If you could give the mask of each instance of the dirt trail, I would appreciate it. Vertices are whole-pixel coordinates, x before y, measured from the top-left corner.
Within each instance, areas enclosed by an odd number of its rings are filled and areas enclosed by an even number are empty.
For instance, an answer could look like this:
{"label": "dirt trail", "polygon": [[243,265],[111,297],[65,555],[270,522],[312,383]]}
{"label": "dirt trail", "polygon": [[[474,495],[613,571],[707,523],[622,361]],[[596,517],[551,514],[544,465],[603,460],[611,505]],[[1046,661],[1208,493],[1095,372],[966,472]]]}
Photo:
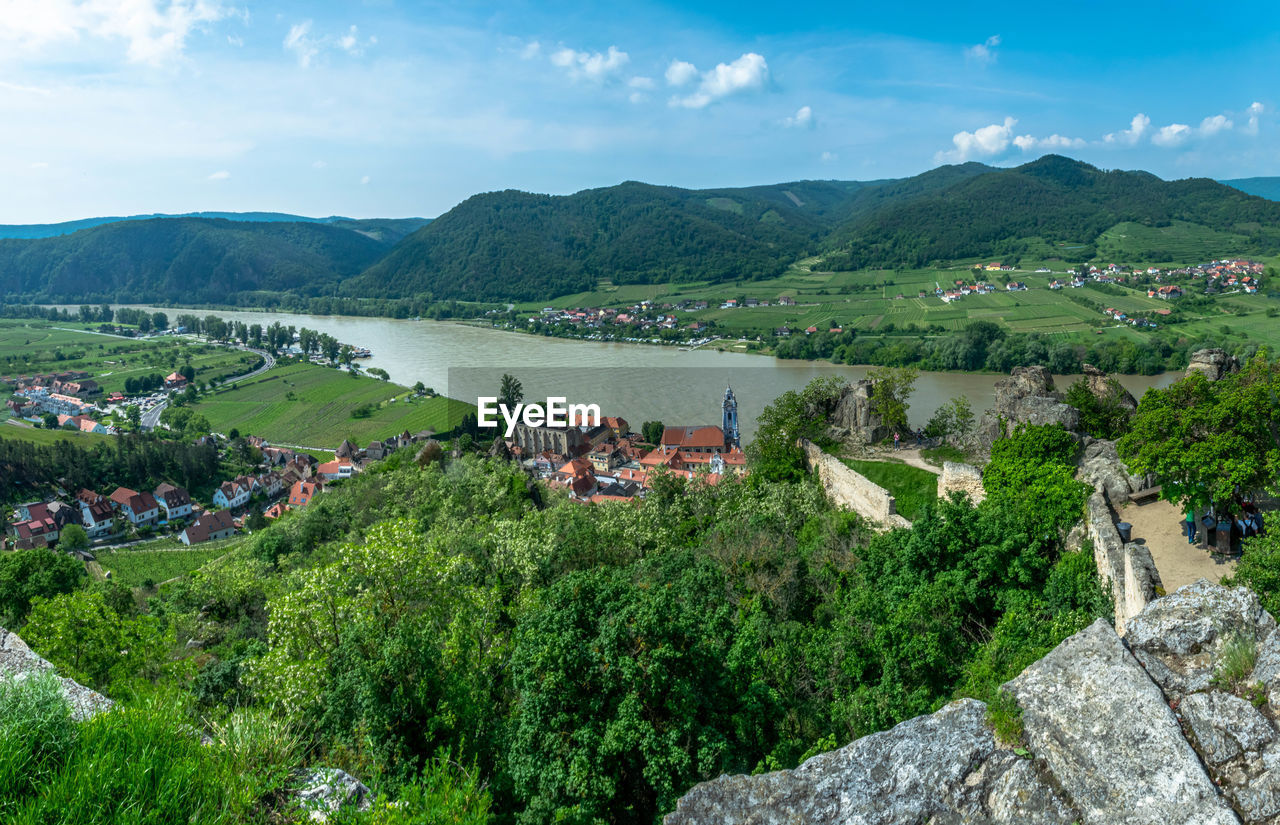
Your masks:
{"label": "dirt trail", "polygon": [[872,448],[863,453],[850,455],[850,457],[865,460],[902,463],[925,470],[935,475],[940,475],[942,471],[940,467],[930,463],[924,459],[919,448],[903,448],[896,450],[891,447]]}
{"label": "dirt trail", "polygon": [[1166,593],[1171,593],[1181,586],[1192,583],[1203,577],[1216,584],[1225,576],[1234,574],[1236,566],[1235,560],[1221,560],[1195,545],[1189,544],[1181,531],[1182,512],[1169,502],[1161,500],[1141,505],[1130,503],[1119,510],[1119,520],[1131,523],[1133,527],[1132,536],[1135,541],[1143,541],[1151,553]]}

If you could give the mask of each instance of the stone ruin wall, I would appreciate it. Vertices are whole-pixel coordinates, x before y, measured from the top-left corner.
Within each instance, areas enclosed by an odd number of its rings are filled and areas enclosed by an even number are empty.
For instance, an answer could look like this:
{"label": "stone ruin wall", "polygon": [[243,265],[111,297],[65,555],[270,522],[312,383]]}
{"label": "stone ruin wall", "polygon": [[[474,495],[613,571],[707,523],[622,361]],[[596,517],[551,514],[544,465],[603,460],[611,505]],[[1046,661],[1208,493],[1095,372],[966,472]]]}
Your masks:
{"label": "stone ruin wall", "polygon": [[838,505],[852,510],[872,522],[889,528],[910,527],[910,522],[897,514],[895,498],[886,490],[850,468],[837,458],[824,452],[810,441],[801,438],[800,443],[811,471],[815,473],[830,498]]}

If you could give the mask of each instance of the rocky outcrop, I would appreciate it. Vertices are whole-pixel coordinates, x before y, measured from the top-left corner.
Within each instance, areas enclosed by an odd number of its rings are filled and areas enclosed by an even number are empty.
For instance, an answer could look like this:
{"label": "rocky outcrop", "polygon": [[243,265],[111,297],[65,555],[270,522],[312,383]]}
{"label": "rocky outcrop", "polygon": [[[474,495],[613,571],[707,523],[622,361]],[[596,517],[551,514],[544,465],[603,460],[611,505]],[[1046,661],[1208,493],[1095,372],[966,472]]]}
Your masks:
{"label": "rocky outcrop", "polygon": [[[1123,640],[1102,620],[1071,637],[1004,686],[1021,710],[1023,749],[1004,746],[990,733],[983,704],[967,699],[811,759],[794,770],[751,776],[723,777],[694,787],[665,819],[665,825],[892,823],[1081,823],[1085,825],[1170,825],[1176,823],[1275,825],[1280,822],[1280,731],[1273,720],[1280,697],[1280,630],[1253,593],[1200,581],[1150,603],[1131,622]],[[1238,651],[1242,639],[1256,640],[1257,654],[1251,673],[1224,678],[1224,650]]]}
{"label": "rocky outcrop", "polygon": [[1196,372],[1200,372],[1210,381],[1216,381],[1228,374],[1238,372],[1240,368],[1239,360],[1220,348],[1211,348],[1195,351],[1190,357],[1188,366],[1185,375],[1189,376]]}
{"label": "rocky outcrop", "polygon": [[[55,673],[54,666],[30,650],[23,640],[0,626],[0,678],[24,679],[36,674]],[[71,679],[59,677],[63,692],[71,708],[73,719],[82,721],[108,709],[114,704],[111,700]]]}
{"label": "rocky outcrop", "polygon": [[1113,506],[1119,508],[1128,502],[1130,494],[1151,486],[1151,479],[1131,474],[1118,455],[1115,441],[1087,437],[1083,439],[1084,448],[1078,463],[1076,478],[1104,494]]}
{"label": "rocky outcrop", "polygon": [[664,825],[790,825],[794,823],[921,823],[929,822],[1032,823],[1071,825],[1076,815],[1050,785],[1041,780],[1030,763],[997,742],[985,721],[985,705],[975,700],[959,700],[933,714],[905,722],[890,730],[859,739],[839,750],[816,756],[796,769],[754,776],[722,777],[695,787],[664,820]]}
{"label": "rocky outcrop", "polygon": [[862,444],[878,443],[891,435],[889,428],[883,425],[879,416],[872,412],[872,398],[874,394],[874,382],[864,379],[845,386],[840,397],[828,417],[833,437]]}
{"label": "rocky outcrop", "polygon": [[343,808],[352,807],[358,811],[368,811],[372,806],[372,794],[369,788],[354,777],[342,770],[334,768],[316,768],[305,775],[296,794],[301,808],[306,811],[312,821],[323,822]]}
{"label": "rocky outcrop", "polygon": [[1136,411],[1138,403],[1134,396],[1115,379],[1103,371],[1089,364],[1083,364],[1082,369],[1086,385],[1091,393],[1100,400],[1110,401],[1131,412]]}
{"label": "rocky outcrop", "polygon": [[1010,376],[996,381],[994,407],[983,414],[970,437],[970,451],[979,455],[988,455],[993,443],[1001,437],[1011,434],[1019,424],[1040,425],[1060,424],[1070,432],[1078,432],[1080,423],[1078,411],[1063,402],[1055,387],[1052,376],[1044,366],[1016,367]]}

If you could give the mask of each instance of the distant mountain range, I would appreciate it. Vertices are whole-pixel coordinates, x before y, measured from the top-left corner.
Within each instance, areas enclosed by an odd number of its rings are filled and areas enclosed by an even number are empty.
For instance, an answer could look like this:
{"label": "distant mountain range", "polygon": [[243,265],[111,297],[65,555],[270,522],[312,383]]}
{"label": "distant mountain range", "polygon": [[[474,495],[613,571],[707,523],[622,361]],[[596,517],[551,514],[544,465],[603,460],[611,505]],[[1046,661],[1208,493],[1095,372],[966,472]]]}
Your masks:
{"label": "distant mountain range", "polygon": [[1249,194],[1275,201],[1280,201],[1280,177],[1252,177],[1246,178],[1219,181],[1222,183]]}
{"label": "distant mountain range", "polygon": [[[272,213],[226,213],[93,219],[44,226],[0,227],[0,288],[9,300],[222,302],[248,292],[300,296],[482,300],[540,300],[593,288],[604,281],[620,284],[771,278],[802,257],[821,255],[827,268],[922,266],[974,258],[1059,255],[1070,260],[1089,260],[1104,240],[1106,254],[1161,261],[1152,245],[1168,234],[1186,231],[1224,246],[1223,254],[1280,252],[1280,204],[1257,196],[1280,190],[1280,179],[1165,181],[1146,172],[1103,171],[1082,162],[1051,155],[1015,168],[1000,169],[974,163],[943,167],[910,178],[872,181],[804,181],[735,189],[693,190],[631,182],[559,197],[507,190],[473,196],[434,220],[310,218]],[[1146,246],[1115,241],[1143,235]]]}

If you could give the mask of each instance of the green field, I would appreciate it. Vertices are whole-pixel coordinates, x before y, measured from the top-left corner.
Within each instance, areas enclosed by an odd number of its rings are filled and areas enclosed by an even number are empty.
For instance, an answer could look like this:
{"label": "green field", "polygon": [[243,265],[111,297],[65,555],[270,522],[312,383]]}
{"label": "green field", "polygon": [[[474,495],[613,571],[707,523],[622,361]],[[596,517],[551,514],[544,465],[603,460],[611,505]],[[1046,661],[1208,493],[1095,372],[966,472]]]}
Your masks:
{"label": "green field", "polygon": [[[208,418],[214,431],[225,433],[235,427],[242,435],[256,435],[273,442],[332,450],[346,438],[359,445],[408,430],[412,433],[428,429],[442,432],[452,429],[472,406],[439,396],[427,399],[411,399],[409,390],[398,385],[307,363],[283,364],[258,378],[221,389],[199,401],[193,408]],[[367,417],[353,417],[352,412],[364,407],[370,411]]]}
{"label": "green field", "polygon": [[238,350],[172,337],[149,339],[132,339],[57,328],[49,322],[2,319],[0,323],[0,374],[13,377],[38,373],[51,373],[76,370],[90,373],[107,394],[124,390],[127,378],[156,374],[167,375],[189,362],[196,371],[196,380],[202,383],[247,371],[259,356]]}
{"label": "green field", "polygon": [[122,549],[104,553],[98,557],[98,563],[105,570],[111,571],[112,579],[128,587],[141,587],[148,580],[156,584],[184,575],[227,553],[237,544],[244,540],[243,535],[205,544],[189,549],[175,538],[171,537],[144,543],[137,549]]}
{"label": "green field", "polygon": [[925,505],[936,500],[938,476],[926,470],[900,463],[845,459],[845,464],[874,483],[888,490],[895,497],[897,513],[909,520],[913,521],[922,515]]}
{"label": "green field", "polygon": [[101,434],[59,429],[49,430],[17,423],[11,419],[0,423],[0,438],[28,441],[36,444],[47,445],[62,441],[70,441],[80,446],[89,447],[110,440],[112,436]]}

